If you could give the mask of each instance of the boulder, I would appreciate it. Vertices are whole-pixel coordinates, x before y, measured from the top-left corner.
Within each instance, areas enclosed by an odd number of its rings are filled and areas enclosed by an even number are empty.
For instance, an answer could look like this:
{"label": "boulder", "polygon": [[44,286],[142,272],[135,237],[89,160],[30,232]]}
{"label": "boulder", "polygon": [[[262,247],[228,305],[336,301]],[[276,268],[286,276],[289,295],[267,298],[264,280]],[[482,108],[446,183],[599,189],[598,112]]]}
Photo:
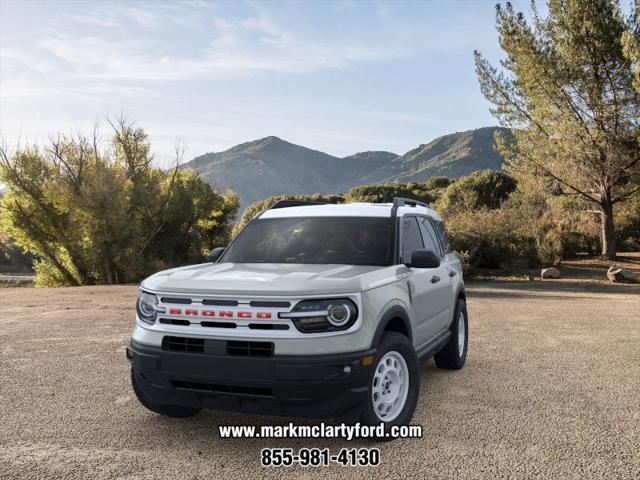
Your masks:
{"label": "boulder", "polygon": [[640,278],[636,274],[630,270],[611,266],[607,272],[607,277],[611,282],[618,283],[635,283],[640,282]]}
{"label": "boulder", "polygon": [[544,279],[557,279],[561,277],[561,273],[559,269],[555,267],[549,267],[551,268],[546,268],[541,270],[541,278]]}
{"label": "boulder", "polygon": [[621,249],[626,252],[636,252],[640,251],[640,242],[639,242],[635,239],[633,237],[629,237],[623,241],[621,245]]}

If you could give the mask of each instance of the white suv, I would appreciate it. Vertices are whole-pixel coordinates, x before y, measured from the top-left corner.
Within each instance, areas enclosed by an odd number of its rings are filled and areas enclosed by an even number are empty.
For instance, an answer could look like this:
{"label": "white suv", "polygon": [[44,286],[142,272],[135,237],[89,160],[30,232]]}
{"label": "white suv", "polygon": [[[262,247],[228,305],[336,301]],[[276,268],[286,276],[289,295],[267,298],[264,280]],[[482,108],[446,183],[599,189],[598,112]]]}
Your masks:
{"label": "white suv", "polygon": [[174,417],[192,416],[203,408],[292,416],[327,417],[390,426],[410,423],[418,399],[421,362],[434,355],[437,367],[460,370],[466,359],[468,323],[461,264],[451,250],[440,215],[423,203],[397,197],[392,204],[319,204],[315,202],[282,201],[256,216],[227,248],[214,249],[209,263],[162,271],[142,281],[138,300],[136,323],[127,352],[134,391],[142,404],[151,411]]}

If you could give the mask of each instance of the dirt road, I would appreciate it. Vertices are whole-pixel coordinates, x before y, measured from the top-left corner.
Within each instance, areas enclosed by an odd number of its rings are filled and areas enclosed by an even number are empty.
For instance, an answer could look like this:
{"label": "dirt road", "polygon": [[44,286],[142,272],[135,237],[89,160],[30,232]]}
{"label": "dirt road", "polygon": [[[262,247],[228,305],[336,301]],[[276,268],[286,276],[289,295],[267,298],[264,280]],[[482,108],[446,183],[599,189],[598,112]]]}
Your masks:
{"label": "dirt road", "polygon": [[340,467],[271,469],[258,467],[262,447],[328,447],[336,451],[343,446],[375,446],[370,443],[320,440],[219,440],[217,425],[287,423],[290,419],[207,412],[187,420],[165,419],[145,411],[134,398],[129,383],[129,369],[123,353],[133,321],[135,287],[94,287],[59,289],[0,289],[0,478],[230,478],[342,478],[347,475],[382,478],[639,478],[640,470],[640,286],[575,285],[568,282],[477,284],[469,288],[470,340],[467,365],[461,372],[439,371],[430,360],[423,368],[422,389],[414,421],[424,426],[424,439],[401,440],[381,445],[381,467],[346,471]]}

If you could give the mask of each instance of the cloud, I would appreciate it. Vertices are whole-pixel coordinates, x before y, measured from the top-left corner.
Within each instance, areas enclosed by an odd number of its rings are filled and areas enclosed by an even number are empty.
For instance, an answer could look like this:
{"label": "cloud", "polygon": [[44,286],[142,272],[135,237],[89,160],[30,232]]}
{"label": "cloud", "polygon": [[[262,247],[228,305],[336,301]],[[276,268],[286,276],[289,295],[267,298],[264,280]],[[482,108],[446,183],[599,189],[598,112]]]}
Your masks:
{"label": "cloud", "polygon": [[[154,81],[208,78],[219,78],[263,72],[290,74],[306,73],[324,69],[345,68],[356,62],[378,60],[392,57],[395,53],[387,46],[371,44],[362,40],[353,40],[347,43],[339,39],[320,41],[294,34],[290,29],[284,28],[261,11],[242,18],[224,18],[214,14],[207,19],[213,26],[202,44],[197,44],[173,52],[162,35],[136,35],[131,39],[120,39],[123,35],[113,35],[113,29],[123,28],[124,22],[130,21],[143,28],[160,28],[161,23],[181,25],[182,15],[192,15],[193,11],[173,11],[170,17],[162,17],[159,13],[140,8],[126,8],[115,13],[100,6],[95,10],[64,15],[64,20],[71,23],[65,28],[50,29],[32,46],[15,44],[7,49],[13,53],[2,56],[13,63],[19,60],[31,68],[40,68],[38,58],[52,58],[58,60],[58,73],[89,78]],[[87,29],[86,25],[96,25],[106,30]],[[49,61],[46,66],[50,71],[53,63]]]}

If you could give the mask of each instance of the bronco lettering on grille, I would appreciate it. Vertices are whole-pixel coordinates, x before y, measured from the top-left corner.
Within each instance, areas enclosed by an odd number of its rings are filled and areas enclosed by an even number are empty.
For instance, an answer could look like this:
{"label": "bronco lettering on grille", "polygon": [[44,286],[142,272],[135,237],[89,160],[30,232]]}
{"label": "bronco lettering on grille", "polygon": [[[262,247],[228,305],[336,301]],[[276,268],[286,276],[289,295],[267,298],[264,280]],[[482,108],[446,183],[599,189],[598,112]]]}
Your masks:
{"label": "bronco lettering on grille", "polygon": [[261,319],[271,319],[272,315],[271,312],[257,311],[259,312],[245,311],[215,310],[211,309],[200,310],[192,308],[183,309],[181,308],[170,308],[168,313],[171,315],[180,315],[212,318],[210,317],[227,318],[250,319],[254,318]]}

